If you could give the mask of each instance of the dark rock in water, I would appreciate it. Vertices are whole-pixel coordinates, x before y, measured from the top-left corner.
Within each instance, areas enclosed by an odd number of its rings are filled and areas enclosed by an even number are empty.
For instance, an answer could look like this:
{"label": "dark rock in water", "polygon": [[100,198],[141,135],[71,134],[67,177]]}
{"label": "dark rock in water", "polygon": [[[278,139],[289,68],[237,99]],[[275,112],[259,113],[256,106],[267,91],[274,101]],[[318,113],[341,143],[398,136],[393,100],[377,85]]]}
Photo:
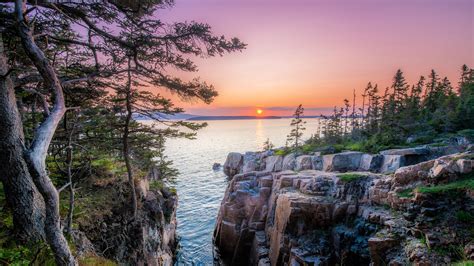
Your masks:
{"label": "dark rock in water", "polygon": [[219,170],[222,166],[220,163],[214,163],[212,167],[213,170],[215,171]]}

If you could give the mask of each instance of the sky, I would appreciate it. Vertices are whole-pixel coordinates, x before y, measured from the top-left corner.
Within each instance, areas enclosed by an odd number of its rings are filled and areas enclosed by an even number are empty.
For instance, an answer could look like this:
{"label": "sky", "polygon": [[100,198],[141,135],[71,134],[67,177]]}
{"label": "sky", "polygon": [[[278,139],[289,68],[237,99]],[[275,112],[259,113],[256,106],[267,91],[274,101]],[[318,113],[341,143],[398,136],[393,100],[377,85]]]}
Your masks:
{"label": "sky", "polygon": [[179,102],[178,105],[184,107],[187,113],[203,115],[255,115],[257,109],[263,109],[263,115],[290,115],[299,104],[303,104],[307,115],[317,115],[328,112],[335,105],[341,106],[344,98],[351,99],[354,88],[359,96],[369,80],[383,88],[388,87],[396,70],[401,68],[410,84],[416,82],[420,75],[426,75],[434,68],[442,77],[447,76],[453,84],[457,84],[462,63],[474,67],[474,0],[258,0],[176,0],[173,8],[159,11],[156,15],[166,22],[193,21],[209,23],[215,34],[238,38],[248,45],[245,50],[220,57],[195,59],[200,71],[193,73],[172,73],[185,79],[198,77],[215,86],[220,94],[212,104]]}

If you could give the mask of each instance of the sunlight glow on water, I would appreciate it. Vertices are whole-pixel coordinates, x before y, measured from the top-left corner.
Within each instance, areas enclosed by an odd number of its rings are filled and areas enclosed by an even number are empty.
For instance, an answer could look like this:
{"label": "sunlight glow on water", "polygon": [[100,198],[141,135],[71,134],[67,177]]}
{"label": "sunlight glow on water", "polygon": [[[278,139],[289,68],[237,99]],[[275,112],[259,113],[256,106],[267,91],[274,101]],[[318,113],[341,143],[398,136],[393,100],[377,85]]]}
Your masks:
{"label": "sunlight glow on water", "polygon": [[[278,147],[283,146],[286,140],[286,136],[290,130],[290,119],[276,119],[274,120],[242,120],[208,121],[209,125],[198,133],[196,140],[173,139],[167,142],[166,153],[169,159],[174,160],[174,166],[181,172],[176,181],[176,187],[179,198],[177,213],[178,228],[177,232],[180,239],[180,247],[177,265],[213,265],[213,254],[212,235],[217,214],[227,183],[226,177],[221,170],[217,171],[212,170],[213,163],[217,162],[223,164],[228,153],[233,151],[238,152],[255,151],[260,149],[267,138]],[[305,119],[307,123],[304,137],[308,137],[316,131],[318,119]]]}

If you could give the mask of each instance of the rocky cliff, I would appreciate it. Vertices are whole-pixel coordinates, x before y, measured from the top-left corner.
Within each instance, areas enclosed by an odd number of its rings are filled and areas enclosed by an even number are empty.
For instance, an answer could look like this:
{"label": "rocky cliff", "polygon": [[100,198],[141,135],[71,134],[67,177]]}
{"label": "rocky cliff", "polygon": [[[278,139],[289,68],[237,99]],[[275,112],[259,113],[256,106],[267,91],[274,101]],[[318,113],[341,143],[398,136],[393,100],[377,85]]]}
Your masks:
{"label": "rocky cliff", "polygon": [[472,172],[474,165],[472,147],[461,146],[435,147],[423,147],[385,151],[375,155],[352,152],[327,155],[314,154],[297,156],[293,154],[278,156],[269,152],[240,154],[230,153],[223,170],[231,177],[219,213],[214,234],[214,242],[221,258],[228,265],[405,265],[445,265],[453,262],[474,259],[474,177]]}
{"label": "rocky cliff", "polygon": [[[91,196],[94,195],[88,207],[88,212],[78,223],[78,229],[73,233],[78,257],[94,257],[105,258],[117,262],[121,265],[173,265],[173,260],[177,244],[176,235],[176,219],[177,197],[176,193],[167,188],[151,171],[149,175],[136,183],[137,190],[139,197],[139,210],[136,219],[131,219],[129,201],[127,194],[128,184],[117,182],[101,184],[91,184],[85,189],[90,190]],[[90,262],[95,266],[95,262]],[[86,265],[90,265],[87,261]]]}

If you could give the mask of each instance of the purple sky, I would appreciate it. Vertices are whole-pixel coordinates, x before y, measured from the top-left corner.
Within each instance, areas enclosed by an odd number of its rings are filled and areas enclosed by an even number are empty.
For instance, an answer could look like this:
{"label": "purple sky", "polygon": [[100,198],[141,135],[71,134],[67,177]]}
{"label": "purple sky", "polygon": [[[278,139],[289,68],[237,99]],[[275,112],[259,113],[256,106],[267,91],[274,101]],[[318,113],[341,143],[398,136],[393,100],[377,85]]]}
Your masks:
{"label": "purple sky", "polygon": [[427,75],[432,67],[456,85],[462,63],[474,67],[474,0],[468,0],[326,0],[295,0],[291,1],[268,0],[177,0],[173,9],[159,11],[157,15],[168,21],[194,21],[210,23],[215,33],[238,37],[249,46],[242,52],[217,58],[195,60],[201,70],[197,73],[179,75],[185,78],[199,76],[215,86],[221,94],[212,105],[182,103],[188,113],[208,115],[233,115],[254,114],[257,108],[262,108],[267,115],[281,115],[290,114],[292,109],[301,103],[308,109],[307,114],[320,114],[321,110],[342,104],[342,99],[352,97],[352,90],[361,91],[370,80],[383,88],[389,85],[393,75],[399,67],[404,71],[409,82],[413,83],[421,74]]}

